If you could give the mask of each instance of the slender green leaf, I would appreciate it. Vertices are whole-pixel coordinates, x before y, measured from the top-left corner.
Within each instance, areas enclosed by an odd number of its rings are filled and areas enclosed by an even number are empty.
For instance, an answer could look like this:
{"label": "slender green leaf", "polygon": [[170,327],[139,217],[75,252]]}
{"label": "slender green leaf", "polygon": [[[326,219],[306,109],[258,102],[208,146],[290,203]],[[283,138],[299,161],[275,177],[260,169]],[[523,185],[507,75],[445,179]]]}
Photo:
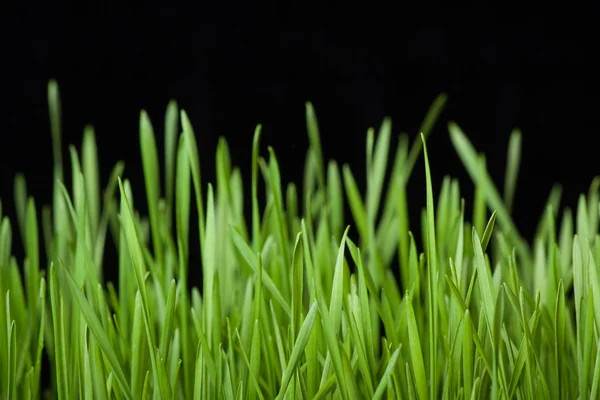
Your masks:
{"label": "slender green leaf", "polygon": [[299,331],[298,336],[291,353],[290,358],[285,370],[278,396],[278,399],[283,397],[291,380],[310,337],[317,314],[318,306],[317,302],[314,301]]}
{"label": "slender green leaf", "polygon": [[94,312],[91,306],[78,286],[76,282],[67,270],[63,270],[65,274],[66,280],[74,299],[79,306],[91,331],[102,350],[115,375],[114,376],[126,399],[132,399],[131,390],[125,375],[120,365],[118,358],[113,349],[109,339],[100,321]]}

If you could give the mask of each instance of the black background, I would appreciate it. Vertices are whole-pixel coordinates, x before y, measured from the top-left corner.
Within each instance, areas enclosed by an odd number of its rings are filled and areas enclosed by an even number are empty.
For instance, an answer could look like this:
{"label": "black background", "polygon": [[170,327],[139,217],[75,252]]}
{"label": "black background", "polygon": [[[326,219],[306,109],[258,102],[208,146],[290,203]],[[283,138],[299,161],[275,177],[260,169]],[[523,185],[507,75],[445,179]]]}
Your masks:
{"label": "black background", "polygon": [[[3,4],[0,14],[0,156],[3,209],[11,209],[14,173],[25,172],[29,189],[39,204],[50,202],[52,182],[51,142],[45,88],[50,77],[58,80],[63,98],[63,142],[80,145],[84,124],[95,125],[104,180],[117,160],[126,160],[126,176],[132,180],[136,192],[144,193],[137,130],[140,109],[147,109],[161,144],[163,117],[168,100],[174,98],[189,114],[200,145],[204,182],[214,181],[214,153],[219,135],[228,138],[234,162],[248,175],[253,129],[258,122],[264,124],[263,155],[271,144],[278,154],[284,180],[300,183],[307,144],[303,102],[313,101],[319,119],[325,156],[349,163],[362,186],[366,128],[379,126],[384,116],[392,116],[394,133],[409,132],[413,138],[431,102],[441,91],[449,95],[447,106],[429,142],[436,194],[445,173],[458,177],[468,204],[471,200],[472,186],[452,147],[445,127],[452,119],[462,127],[478,150],[486,152],[489,169],[498,187],[502,189],[506,147],[511,129],[519,126],[523,132],[523,161],[516,199],[515,219],[526,236],[530,239],[553,182],[563,182],[565,203],[572,206],[600,169],[595,138],[600,127],[597,94],[598,48],[593,12],[561,10],[557,18],[543,16],[536,10],[511,9],[502,13],[479,6],[443,7],[427,3],[419,8],[371,6],[368,10],[352,4],[250,5],[245,2],[199,4],[193,9],[163,4],[70,9],[13,2]],[[419,159],[410,186],[412,210],[425,204],[423,162]]]}

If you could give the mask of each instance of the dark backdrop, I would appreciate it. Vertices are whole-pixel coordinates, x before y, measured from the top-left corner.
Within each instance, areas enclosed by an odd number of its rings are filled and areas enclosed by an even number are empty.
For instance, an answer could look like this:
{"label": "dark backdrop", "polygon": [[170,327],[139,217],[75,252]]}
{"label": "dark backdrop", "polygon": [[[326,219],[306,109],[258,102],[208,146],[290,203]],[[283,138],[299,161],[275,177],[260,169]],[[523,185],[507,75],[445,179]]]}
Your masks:
{"label": "dark backdrop", "polygon": [[[443,8],[431,4],[418,8],[372,7],[368,10],[352,5],[321,5],[304,1],[302,6],[261,6],[216,2],[190,9],[167,6],[123,6],[119,8],[65,9],[24,5],[20,2],[4,3],[0,12],[0,160],[2,171],[1,197],[5,208],[11,208],[13,177],[18,170],[24,172],[38,203],[51,200],[51,143],[46,101],[46,81],[57,78],[63,99],[64,142],[80,144],[82,128],[91,122],[96,128],[104,179],[117,159],[126,160],[126,173],[138,191],[143,191],[137,129],[139,110],[147,108],[158,134],[162,133],[164,109],[172,97],[188,112],[198,135],[205,181],[214,180],[213,155],[219,135],[228,138],[235,163],[248,170],[253,129],[258,122],[264,124],[263,149],[272,144],[278,154],[284,179],[299,182],[307,144],[304,116],[304,101],[313,101],[320,123],[325,156],[349,163],[362,184],[366,130],[370,126],[378,127],[384,116],[392,116],[395,134],[405,131],[414,136],[431,102],[441,91],[449,95],[447,106],[429,142],[436,190],[446,172],[462,179],[462,191],[470,202],[471,185],[449,141],[446,123],[455,119],[478,148],[487,154],[489,168],[498,186],[502,188],[506,147],[511,129],[519,126],[523,132],[524,162],[517,191],[515,215],[523,233],[531,237],[552,184],[556,181],[564,183],[564,200],[572,206],[600,169],[594,139],[600,127],[597,94],[598,46],[591,12],[562,12],[556,19],[514,8],[509,15],[476,7]],[[419,160],[411,184],[411,205],[424,205],[423,164]]]}

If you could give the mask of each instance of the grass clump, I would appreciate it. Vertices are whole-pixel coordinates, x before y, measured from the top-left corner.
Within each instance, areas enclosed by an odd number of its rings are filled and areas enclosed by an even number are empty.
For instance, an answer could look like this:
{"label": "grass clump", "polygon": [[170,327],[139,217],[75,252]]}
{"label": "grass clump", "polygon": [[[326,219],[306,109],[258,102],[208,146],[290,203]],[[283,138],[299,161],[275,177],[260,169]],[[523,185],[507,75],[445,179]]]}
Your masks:
{"label": "grass clump", "polygon": [[[251,219],[244,219],[245,194],[240,169],[232,164],[226,141],[220,140],[216,153],[216,182],[203,184],[197,140],[187,114],[171,102],[166,111],[162,165],[149,116],[141,112],[139,133],[146,193],[133,193],[130,181],[121,179],[124,163],[117,163],[106,185],[101,185],[93,128],[85,128],[81,150],[69,146],[71,186],[67,189],[61,140],[61,112],[57,84],[51,81],[48,90],[55,177],[52,205],[40,208],[28,193],[23,176],[16,177],[14,193],[16,224],[3,215],[0,227],[0,397],[8,399],[48,398],[123,399],[384,399],[469,399],[598,398],[600,375],[600,293],[599,180],[593,181],[588,196],[581,196],[575,214],[568,209],[559,215],[559,190],[553,191],[533,242],[523,240],[511,216],[520,157],[520,132],[512,133],[508,150],[506,178],[502,195],[486,171],[485,161],[456,124],[449,124],[450,137],[475,186],[472,221],[468,221],[457,180],[446,177],[438,189],[432,180],[427,150],[427,138],[446,100],[442,95],[434,102],[411,146],[407,135],[401,135],[393,152],[391,120],[384,120],[378,132],[368,130],[366,146],[366,193],[361,193],[349,167],[323,158],[315,112],[309,103],[306,108],[309,142],[303,187],[283,186],[277,158],[271,147],[263,159],[260,153],[260,125],[254,133],[251,171]],[[422,241],[411,233],[408,200],[406,186],[421,153],[425,160],[426,192],[421,221]],[[118,286],[104,279],[106,246],[117,246]],[[21,238],[26,257],[19,261],[11,251],[15,234]],[[202,287],[189,289],[188,275],[201,269]],[[147,202],[148,217],[141,216],[134,207],[137,202]],[[190,263],[190,250],[200,248],[201,264]],[[199,229],[199,242],[190,242],[191,229]],[[351,218],[344,216],[344,205],[350,206]],[[259,197],[259,180],[266,191]]]}

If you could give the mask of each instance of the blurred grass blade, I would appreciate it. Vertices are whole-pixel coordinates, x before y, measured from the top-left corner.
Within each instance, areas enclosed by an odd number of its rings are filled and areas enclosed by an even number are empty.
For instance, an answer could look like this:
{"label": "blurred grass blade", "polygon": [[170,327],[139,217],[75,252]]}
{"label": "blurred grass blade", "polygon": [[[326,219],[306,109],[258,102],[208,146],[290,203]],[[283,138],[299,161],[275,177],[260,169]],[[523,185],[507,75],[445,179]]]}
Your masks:
{"label": "blurred grass blade", "polygon": [[87,125],[84,130],[84,134],[82,146],[82,168],[85,179],[85,185],[88,214],[90,221],[93,239],[95,239],[100,225],[101,211],[100,167],[98,157],[98,151],[96,143],[94,127]]}
{"label": "blurred grass blade", "polygon": [[404,182],[408,182],[423,145],[423,139],[427,140],[432,130],[434,125],[445,106],[447,99],[447,95],[442,93],[443,94],[438,95],[430,107],[423,122],[422,123],[419,129],[419,134],[423,136],[418,138],[414,141],[404,167],[403,172],[403,178]]}
{"label": "blurred grass blade", "polygon": [[[486,192],[486,200],[489,207],[497,211],[497,218],[507,232],[509,238],[513,240],[519,251],[525,256],[529,256],[529,251],[523,242],[515,225],[511,218],[508,210],[492,182],[487,173],[485,173],[483,179],[485,180]],[[456,123],[450,123],[449,126],[450,135],[455,148],[472,180],[476,182],[478,178],[478,165],[476,151]]]}
{"label": "blurred grass blade", "polygon": [[504,200],[509,212],[512,210],[517,183],[517,179],[520,165],[521,149],[522,136],[520,130],[516,129],[511,132],[508,147],[506,169],[505,173],[504,194]]}
{"label": "blurred grass blade", "polygon": [[318,182],[321,189],[325,189],[325,171],[320,140],[320,136],[318,124],[315,112],[312,103],[308,102],[305,104],[306,112],[306,120],[310,146],[314,155],[314,161],[316,166]]}
{"label": "blurred grass blade", "polygon": [[[160,194],[160,180],[158,156],[154,133],[150,120],[146,112],[142,111],[140,117],[140,140],[142,160],[144,169],[144,174],[147,196],[154,251],[154,255],[157,261],[158,265],[163,266],[163,253],[161,245],[161,241],[159,223],[159,214],[158,206]],[[159,271],[163,270],[160,267]]]}
{"label": "blurred grass blade", "polygon": [[176,182],[176,170],[179,132],[179,113],[177,103],[172,99],[168,104],[165,115],[164,128],[164,143],[165,177],[165,181],[167,208],[167,227],[171,228],[171,221],[174,203]]}

